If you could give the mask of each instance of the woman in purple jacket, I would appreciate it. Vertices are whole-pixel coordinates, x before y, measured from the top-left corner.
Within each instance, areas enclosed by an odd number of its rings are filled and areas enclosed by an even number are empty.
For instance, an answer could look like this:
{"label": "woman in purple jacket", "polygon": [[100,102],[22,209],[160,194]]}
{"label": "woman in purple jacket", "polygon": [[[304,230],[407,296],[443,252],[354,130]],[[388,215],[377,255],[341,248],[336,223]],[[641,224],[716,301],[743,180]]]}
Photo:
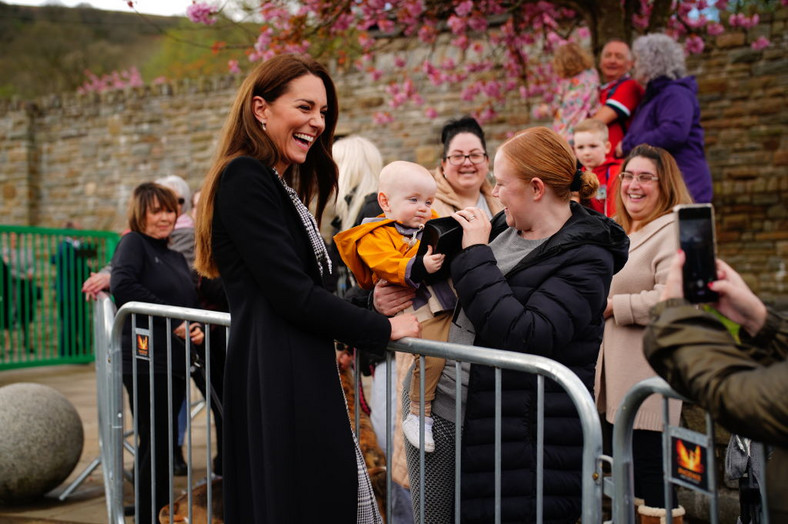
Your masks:
{"label": "woman in purple jacket", "polygon": [[710,171],[704,155],[704,132],[700,124],[700,109],[697,97],[697,84],[693,76],[686,76],[684,53],[680,45],[665,34],[649,34],[636,39],[633,44],[633,53],[635,57],[635,78],[646,86],[646,92],[643,100],[636,110],[630,126],[617,151],[618,156],[626,156],[635,146],[644,143],[667,150],[676,160],[693,200],[700,203],[712,202],[712,184]]}

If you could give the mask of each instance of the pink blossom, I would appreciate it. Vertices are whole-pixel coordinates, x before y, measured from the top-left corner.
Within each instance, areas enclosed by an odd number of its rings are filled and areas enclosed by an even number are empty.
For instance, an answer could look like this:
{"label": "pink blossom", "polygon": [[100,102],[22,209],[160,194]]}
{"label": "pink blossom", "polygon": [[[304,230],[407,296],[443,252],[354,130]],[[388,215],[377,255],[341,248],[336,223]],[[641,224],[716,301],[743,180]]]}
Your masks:
{"label": "pink blossom", "polygon": [[715,6],[719,11],[723,11],[727,9],[728,5],[728,0],[718,0],[715,4]]}
{"label": "pink blossom", "polygon": [[406,61],[403,57],[399,56],[396,56],[394,60],[394,65],[398,68],[403,68],[405,67],[407,62]]}
{"label": "pink blossom", "polygon": [[460,3],[456,6],[454,10],[458,17],[465,17],[469,15],[472,11],[473,7],[473,3],[471,0],[467,0]]}
{"label": "pink blossom", "polygon": [[395,23],[387,18],[385,19],[380,19],[376,22],[381,32],[386,33],[390,33],[394,31],[395,27]]}
{"label": "pink blossom", "polygon": [[438,113],[437,110],[432,107],[429,107],[425,109],[424,114],[427,118],[434,119],[438,117]]}
{"label": "pink blossom", "polygon": [[373,122],[377,125],[385,125],[390,123],[394,121],[393,116],[388,112],[376,112],[373,116]]}
{"label": "pink blossom", "polygon": [[448,20],[447,23],[453,34],[457,35],[465,31],[466,25],[466,21],[462,18],[458,17],[454,15],[451,15]]}
{"label": "pink blossom", "polygon": [[724,33],[725,29],[723,25],[718,23],[711,23],[706,26],[706,30],[709,35],[715,36]]}
{"label": "pink blossom", "polygon": [[702,39],[695,35],[691,35],[685,42],[685,50],[690,54],[698,54],[702,53],[705,45]]}
{"label": "pink blossom", "polygon": [[479,15],[481,16],[474,16],[470,18],[469,23],[469,27],[474,31],[478,32],[482,32],[487,29],[488,23],[486,17]]}
{"label": "pink blossom", "polygon": [[216,23],[214,16],[217,12],[216,8],[206,3],[194,1],[191,5],[187,7],[186,14],[190,21],[197,23],[201,23],[205,25],[212,25]]}
{"label": "pink blossom", "polygon": [[229,72],[233,74],[237,74],[241,73],[241,71],[239,65],[238,60],[229,60],[228,63],[228,68]]}
{"label": "pink blossom", "polygon": [[418,37],[421,42],[430,44],[434,42],[437,36],[437,32],[435,28],[431,27],[425,25],[420,28],[418,32]]}
{"label": "pink blossom", "polygon": [[374,44],[374,39],[368,34],[370,33],[362,32],[358,37],[359,44],[361,45],[362,49],[367,50],[371,49]]}
{"label": "pink blossom", "polygon": [[489,122],[497,116],[497,112],[490,106],[488,106],[477,115],[477,119],[481,125],[482,124]]}
{"label": "pink blossom", "polygon": [[762,36],[751,43],[751,48],[755,50],[762,50],[771,45],[771,43],[766,37]]}
{"label": "pink blossom", "polygon": [[640,29],[646,29],[648,26],[650,17],[646,15],[641,15],[637,14],[632,16],[632,22],[634,26]]}
{"label": "pink blossom", "polygon": [[463,34],[451,40],[451,45],[465,51],[469,47],[470,41],[467,35]]}

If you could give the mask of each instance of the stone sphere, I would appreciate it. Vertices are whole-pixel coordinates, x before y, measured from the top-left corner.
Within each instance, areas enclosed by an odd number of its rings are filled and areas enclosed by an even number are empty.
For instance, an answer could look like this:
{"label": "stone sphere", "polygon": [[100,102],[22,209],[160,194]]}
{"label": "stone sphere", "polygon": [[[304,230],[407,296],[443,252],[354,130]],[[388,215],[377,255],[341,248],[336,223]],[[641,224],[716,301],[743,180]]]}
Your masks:
{"label": "stone sphere", "polygon": [[38,498],[61,484],[70,474],[78,462],[82,452],[84,441],[82,422],[75,408],[63,395],[51,387],[32,383],[17,383],[0,387],[0,504],[19,504]]}

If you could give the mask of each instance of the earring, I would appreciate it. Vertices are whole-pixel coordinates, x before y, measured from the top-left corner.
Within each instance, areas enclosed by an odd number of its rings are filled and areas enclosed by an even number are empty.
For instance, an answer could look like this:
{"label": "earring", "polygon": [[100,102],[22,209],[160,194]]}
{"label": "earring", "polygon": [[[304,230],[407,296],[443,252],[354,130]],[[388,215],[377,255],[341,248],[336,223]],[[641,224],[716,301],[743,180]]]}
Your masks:
{"label": "earring", "polygon": [[260,123],[263,130],[264,131],[266,131],[266,122],[262,121]]}

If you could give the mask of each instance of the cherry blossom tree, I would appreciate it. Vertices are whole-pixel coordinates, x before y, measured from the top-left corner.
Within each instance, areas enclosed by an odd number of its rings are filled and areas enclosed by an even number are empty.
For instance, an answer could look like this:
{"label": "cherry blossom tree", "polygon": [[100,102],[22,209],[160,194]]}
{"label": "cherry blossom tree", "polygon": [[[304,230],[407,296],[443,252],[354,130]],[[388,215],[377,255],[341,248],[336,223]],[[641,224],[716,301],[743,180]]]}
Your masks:
{"label": "cherry blossom tree", "polygon": [[[262,2],[258,12],[264,24],[247,54],[252,63],[284,52],[308,52],[316,56],[336,59],[340,65],[352,65],[378,81],[385,75],[397,78],[386,86],[390,108],[395,109],[405,104],[424,105],[416,78],[425,79],[435,85],[451,84],[461,90],[463,100],[477,105],[476,116],[483,121],[494,116],[494,107],[513,92],[527,98],[542,95],[556,81],[547,58],[556,46],[568,40],[580,41],[597,53],[609,39],[629,40],[637,34],[662,31],[683,42],[688,53],[701,53],[715,36],[727,30],[752,27],[758,23],[758,14],[748,12],[741,0],[732,13],[726,0],[416,0],[276,0]],[[194,0],[186,14],[195,23],[212,24],[222,9],[207,2]],[[396,42],[401,46],[403,41],[411,43],[406,52],[396,53],[392,69],[380,70],[375,57]],[[755,50],[770,46],[768,39],[761,37],[751,43]],[[379,124],[393,120],[390,112],[381,112],[374,117]],[[438,116],[434,108],[424,107],[424,114],[429,117]],[[453,53],[433,53],[440,46],[451,49]],[[778,0],[784,7],[788,0]]]}

